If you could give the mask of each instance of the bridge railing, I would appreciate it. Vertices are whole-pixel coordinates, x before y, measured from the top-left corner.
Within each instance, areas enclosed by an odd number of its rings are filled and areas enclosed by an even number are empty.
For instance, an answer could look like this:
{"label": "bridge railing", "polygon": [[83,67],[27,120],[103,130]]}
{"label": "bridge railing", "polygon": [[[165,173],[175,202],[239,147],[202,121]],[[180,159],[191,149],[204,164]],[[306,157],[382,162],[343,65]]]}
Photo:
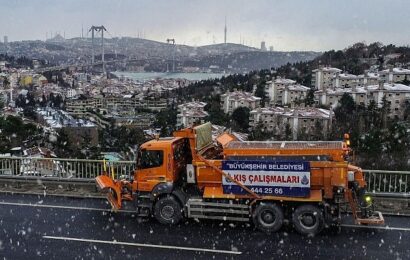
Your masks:
{"label": "bridge railing", "polygon": [[410,171],[399,171],[377,170],[363,170],[367,184],[367,190],[368,192],[382,195],[385,194],[397,195],[410,196]]}
{"label": "bridge railing", "polygon": [[131,161],[105,161],[106,168],[103,160],[66,159],[58,158],[44,158],[22,157],[0,157],[0,177],[30,177],[53,178],[64,179],[69,180],[73,179],[80,180],[90,180],[103,173],[105,167],[105,171],[116,178],[123,176],[130,177],[135,168],[135,162]]}
{"label": "bridge railing", "polygon": [[[53,158],[14,157],[0,157],[0,178],[15,178],[36,179],[40,177],[42,179],[55,179],[69,181],[93,181],[94,178],[104,172],[104,160],[98,160],[71,159]],[[400,196],[406,196],[410,197],[410,171],[367,170],[363,170],[367,184],[367,191],[377,195]],[[115,178],[125,177],[130,178],[136,166],[135,161],[106,161],[105,171]]]}

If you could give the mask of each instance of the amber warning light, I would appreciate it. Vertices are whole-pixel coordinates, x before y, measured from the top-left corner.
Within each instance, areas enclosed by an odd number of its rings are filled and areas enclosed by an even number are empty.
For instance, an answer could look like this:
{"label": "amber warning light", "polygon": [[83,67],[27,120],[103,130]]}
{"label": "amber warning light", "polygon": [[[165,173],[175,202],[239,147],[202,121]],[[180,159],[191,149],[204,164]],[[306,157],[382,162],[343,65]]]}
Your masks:
{"label": "amber warning light", "polygon": [[347,133],[345,133],[344,136],[344,140],[347,146],[350,146],[351,142],[350,144],[350,135]]}

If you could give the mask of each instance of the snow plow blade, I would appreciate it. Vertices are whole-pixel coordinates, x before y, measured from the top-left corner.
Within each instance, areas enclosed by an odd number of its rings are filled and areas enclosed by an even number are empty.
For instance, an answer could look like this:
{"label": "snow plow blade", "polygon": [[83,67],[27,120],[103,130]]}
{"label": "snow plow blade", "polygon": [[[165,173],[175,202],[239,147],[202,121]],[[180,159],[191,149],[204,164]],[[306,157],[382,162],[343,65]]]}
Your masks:
{"label": "snow plow blade", "polygon": [[106,175],[101,175],[95,178],[97,186],[102,193],[106,193],[107,197],[107,199],[110,203],[113,209],[118,211],[121,207],[121,192],[120,185],[119,185],[112,179]]}
{"label": "snow plow blade", "polygon": [[368,218],[358,218],[356,219],[356,223],[360,225],[364,224],[367,225],[384,225],[385,222],[382,213],[378,211],[374,211],[372,216]]}

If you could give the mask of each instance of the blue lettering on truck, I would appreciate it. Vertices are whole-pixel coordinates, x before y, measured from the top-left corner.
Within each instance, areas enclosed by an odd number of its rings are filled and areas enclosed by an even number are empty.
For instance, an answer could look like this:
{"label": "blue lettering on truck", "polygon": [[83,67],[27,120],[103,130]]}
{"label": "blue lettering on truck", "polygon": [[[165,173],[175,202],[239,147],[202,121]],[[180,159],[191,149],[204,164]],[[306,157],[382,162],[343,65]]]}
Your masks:
{"label": "blue lettering on truck", "polygon": [[[310,163],[305,161],[300,162],[266,161],[230,161],[222,161],[222,170],[236,181],[241,183],[254,192],[261,195],[281,196],[302,197],[310,196]],[[225,194],[239,194],[237,195],[247,194],[247,191],[242,188],[234,182],[223,176],[222,179],[223,190]]]}

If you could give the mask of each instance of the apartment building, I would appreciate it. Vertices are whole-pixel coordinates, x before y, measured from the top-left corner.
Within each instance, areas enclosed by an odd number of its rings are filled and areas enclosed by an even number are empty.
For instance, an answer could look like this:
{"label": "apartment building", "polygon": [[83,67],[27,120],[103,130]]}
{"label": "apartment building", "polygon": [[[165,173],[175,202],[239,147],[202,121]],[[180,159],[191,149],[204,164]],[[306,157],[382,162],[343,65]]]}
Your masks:
{"label": "apartment building", "polygon": [[364,74],[360,75],[358,75],[358,81],[360,86],[373,85],[377,85],[380,79],[380,74],[376,72],[371,72],[365,71]]}
{"label": "apartment building", "polygon": [[204,109],[207,104],[208,103],[203,102],[199,102],[193,101],[194,102],[190,102],[178,105],[177,123],[177,127],[188,127],[197,124],[205,123],[205,118],[210,115],[204,110]]}
{"label": "apartment building", "polygon": [[346,73],[336,73],[332,79],[332,87],[333,89],[338,88],[350,88],[353,86],[357,86],[359,83],[359,77],[355,75]]}
{"label": "apartment building", "polygon": [[103,110],[108,111],[106,112],[116,111],[123,114],[130,114],[134,113],[136,109],[147,109],[157,111],[165,110],[168,106],[168,100],[163,98],[143,97],[128,95],[123,96],[109,96],[105,97],[85,98],[80,98],[68,99],[66,103],[66,111],[71,114],[80,116],[84,115],[87,111],[96,109]]}
{"label": "apartment building", "polygon": [[273,133],[276,138],[285,138],[286,128],[290,129],[292,138],[293,140],[297,140],[300,138],[310,140],[321,139],[323,135],[327,136],[331,130],[332,121],[334,117],[334,113],[329,110],[317,108],[296,108],[292,109],[280,107],[267,107],[263,108],[258,108],[250,112],[250,127],[253,128],[257,127],[258,125],[262,125],[264,131]]}
{"label": "apartment building", "polygon": [[81,146],[85,141],[95,147],[98,143],[98,131],[97,126],[93,123],[87,120],[74,118],[66,112],[61,110],[57,110],[50,108],[46,108],[44,109],[37,109],[37,121],[41,124],[45,125],[56,131],[56,130],[60,130],[67,134],[69,145],[73,148],[77,148]]}
{"label": "apartment building", "polygon": [[333,80],[337,74],[339,74],[343,71],[337,68],[320,66],[319,68],[312,71],[312,86],[317,90],[322,90],[330,88],[333,86]]}
{"label": "apartment building", "polygon": [[389,68],[384,70],[380,71],[380,79],[384,81],[384,82],[393,83],[401,82],[406,79],[410,81],[410,70],[408,69],[398,67],[394,67],[390,66]]}
{"label": "apartment building", "polygon": [[288,79],[282,78],[278,78],[267,83],[267,85],[265,89],[268,94],[270,100],[270,104],[273,105],[283,106],[286,105],[294,106],[295,103],[302,102],[306,98],[308,91],[309,93],[310,88],[296,83],[296,81]]}
{"label": "apartment building", "polygon": [[379,84],[359,87],[354,86],[351,88],[328,89],[323,91],[315,91],[315,98],[318,105],[327,106],[335,108],[339,102],[344,93],[350,94],[357,105],[368,106],[372,100],[376,103],[378,107],[382,106],[383,97],[386,96],[386,100],[390,105],[390,114],[389,116],[401,119],[404,117],[404,107],[410,103],[410,86],[396,83],[385,83],[380,80]]}
{"label": "apartment building", "polygon": [[227,114],[231,114],[234,110],[240,107],[246,107],[252,110],[260,106],[260,102],[261,98],[259,97],[253,96],[252,93],[240,91],[234,91],[232,92],[228,92],[224,94],[221,95],[222,106],[222,110]]}

